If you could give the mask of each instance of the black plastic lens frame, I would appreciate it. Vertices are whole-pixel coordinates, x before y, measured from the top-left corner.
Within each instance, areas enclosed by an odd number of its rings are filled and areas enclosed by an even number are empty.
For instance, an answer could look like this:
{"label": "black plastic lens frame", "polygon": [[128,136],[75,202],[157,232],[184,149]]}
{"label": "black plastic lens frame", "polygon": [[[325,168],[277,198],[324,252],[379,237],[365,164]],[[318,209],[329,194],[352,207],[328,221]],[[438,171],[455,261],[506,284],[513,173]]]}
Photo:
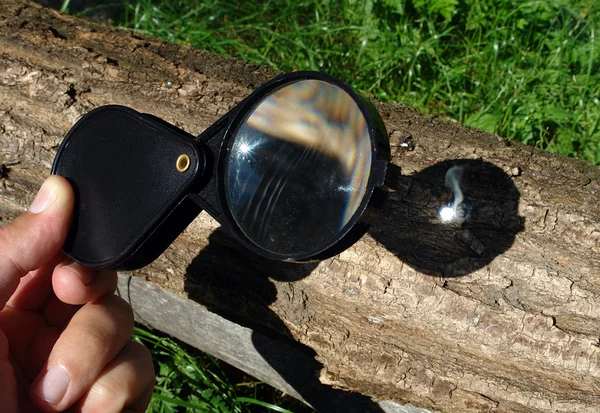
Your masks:
{"label": "black plastic lens frame", "polygon": [[201,211],[205,210],[250,250],[271,259],[297,261],[320,259],[339,251],[352,240],[365,220],[364,212],[383,187],[390,155],[388,136],[379,113],[368,100],[337,79],[319,72],[296,72],[279,76],[261,86],[200,135],[195,137],[156,117],[116,105],[99,107],[81,118],[68,133],[59,149],[51,173],[66,177],[74,188],[76,196],[75,215],[64,250],[75,261],[91,268],[131,270],[148,264],[158,257]]}

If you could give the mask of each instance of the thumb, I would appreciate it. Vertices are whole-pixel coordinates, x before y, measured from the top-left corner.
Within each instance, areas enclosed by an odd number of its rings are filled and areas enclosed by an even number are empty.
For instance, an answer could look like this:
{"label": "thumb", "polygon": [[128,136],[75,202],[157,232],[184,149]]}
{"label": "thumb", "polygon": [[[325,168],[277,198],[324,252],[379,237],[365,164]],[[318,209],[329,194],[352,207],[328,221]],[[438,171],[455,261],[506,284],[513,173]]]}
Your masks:
{"label": "thumb", "polygon": [[29,272],[38,268],[54,257],[60,250],[66,238],[70,224],[74,201],[74,196],[70,185],[66,179],[58,176],[50,176],[44,183],[29,209],[11,223],[0,228],[0,310],[4,307],[7,301],[17,288],[20,278]]}

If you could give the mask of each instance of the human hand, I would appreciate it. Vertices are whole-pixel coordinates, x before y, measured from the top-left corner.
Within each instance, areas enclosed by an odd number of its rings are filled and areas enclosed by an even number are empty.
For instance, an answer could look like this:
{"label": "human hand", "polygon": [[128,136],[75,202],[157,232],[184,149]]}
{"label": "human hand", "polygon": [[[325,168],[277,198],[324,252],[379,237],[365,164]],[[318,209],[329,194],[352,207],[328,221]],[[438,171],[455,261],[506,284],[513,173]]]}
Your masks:
{"label": "human hand", "polygon": [[74,198],[71,187],[63,177],[51,176],[44,184],[28,211],[0,229],[0,408],[4,413],[64,411],[72,406],[72,412],[144,412],[150,400],[155,376],[150,355],[145,347],[131,340],[133,325],[132,310],[126,302],[113,294],[117,284],[117,274],[112,271],[93,271],[72,262],[61,251],[71,220]]}

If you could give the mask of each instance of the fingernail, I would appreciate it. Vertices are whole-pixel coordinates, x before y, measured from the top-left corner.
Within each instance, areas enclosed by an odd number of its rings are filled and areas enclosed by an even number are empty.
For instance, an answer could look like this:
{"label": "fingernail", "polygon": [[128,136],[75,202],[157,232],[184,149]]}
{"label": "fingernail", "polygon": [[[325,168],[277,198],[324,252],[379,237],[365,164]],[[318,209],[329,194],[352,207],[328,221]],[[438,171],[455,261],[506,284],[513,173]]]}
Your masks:
{"label": "fingernail", "polygon": [[63,267],[69,270],[73,273],[78,277],[79,277],[81,281],[84,286],[88,286],[94,281],[95,277],[95,272],[78,264],[74,263],[71,263]]}
{"label": "fingernail", "polygon": [[70,381],[68,374],[63,368],[50,368],[45,374],[37,383],[35,387],[35,392],[44,400],[53,404],[59,404],[65,395]]}
{"label": "fingernail", "polygon": [[40,189],[34,200],[31,205],[28,211],[35,214],[40,213],[47,209],[56,199],[56,193],[54,187],[46,180]]}

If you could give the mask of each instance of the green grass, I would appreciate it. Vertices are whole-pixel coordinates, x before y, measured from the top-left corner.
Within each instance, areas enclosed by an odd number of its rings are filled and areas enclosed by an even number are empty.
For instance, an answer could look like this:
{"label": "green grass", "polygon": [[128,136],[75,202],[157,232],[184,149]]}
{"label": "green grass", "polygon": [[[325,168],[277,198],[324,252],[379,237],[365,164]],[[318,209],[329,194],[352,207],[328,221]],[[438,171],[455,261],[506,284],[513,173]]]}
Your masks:
{"label": "green grass", "polygon": [[[286,71],[311,69],[327,72],[384,101],[402,103],[426,113],[437,115],[554,152],[584,159],[600,166],[600,42],[600,2],[593,0],[305,0],[237,1],[212,0],[127,0],[123,12],[111,19],[112,24],[166,40],[189,44],[205,50]],[[152,348],[159,375],[151,412],[167,412],[191,410],[213,412],[268,411],[281,402],[277,393],[257,389],[263,386],[239,377],[231,383],[221,364],[206,356],[201,356],[171,340],[137,329],[136,338]]]}
{"label": "green grass", "polygon": [[161,333],[156,334],[136,325],[133,338],[151,350],[157,374],[155,389],[148,412],[161,413],[172,413],[185,411],[219,413],[274,412],[293,413],[284,407],[290,407],[297,411],[311,411],[296,401],[279,393],[268,386],[217,360],[210,356],[168,337]]}
{"label": "green grass", "polygon": [[600,165],[600,89],[599,60],[600,4],[595,0],[344,0],[335,1],[313,0],[230,1],[214,0],[138,0],[128,2],[123,13],[114,20],[116,25],[168,40],[189,44],[212,52],[266,65],[285,71],[305,69],[325,71],[384,101],[400,102],[426,113],[434,114],[551,151],[585,159]]}

